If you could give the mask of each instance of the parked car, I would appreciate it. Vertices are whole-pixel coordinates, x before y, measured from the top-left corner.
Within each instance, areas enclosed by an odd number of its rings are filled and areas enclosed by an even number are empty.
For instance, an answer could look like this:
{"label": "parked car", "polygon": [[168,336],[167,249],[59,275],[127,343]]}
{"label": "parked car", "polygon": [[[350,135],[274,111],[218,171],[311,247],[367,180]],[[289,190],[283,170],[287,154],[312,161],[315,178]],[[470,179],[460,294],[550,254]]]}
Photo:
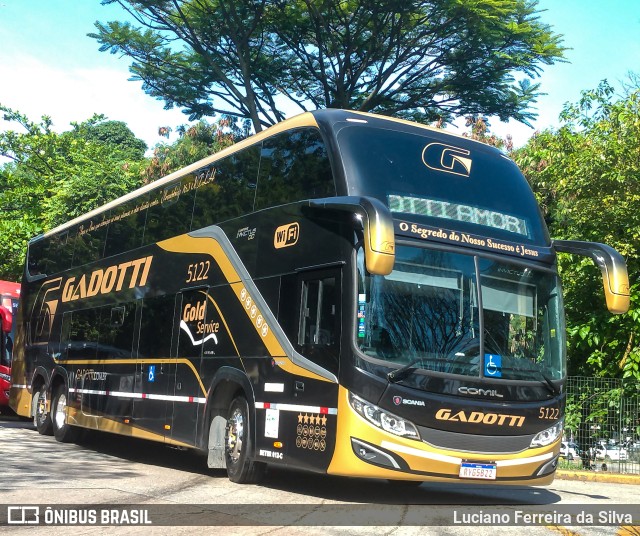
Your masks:
{"label": "parked car", "polygon": [[624,461],[628,459],[628,454],[626,449],[622,448],[618,445],[597,445],[595,453],[596,459],[603,459],[609,461]]}
{"label": "parked car", "polygon": [[561,443],[560,456],[569,460],[580,459],[582,452],[578,445],[574,442],[563,442]]}
{"label": "parked car", "polygon": [[605,449],[607,445],[607,441],[605,440],[599,440],[591,444],[588,448],[588,453],[590,458],[594,460],[595,460],[597,456],[597,452]]}

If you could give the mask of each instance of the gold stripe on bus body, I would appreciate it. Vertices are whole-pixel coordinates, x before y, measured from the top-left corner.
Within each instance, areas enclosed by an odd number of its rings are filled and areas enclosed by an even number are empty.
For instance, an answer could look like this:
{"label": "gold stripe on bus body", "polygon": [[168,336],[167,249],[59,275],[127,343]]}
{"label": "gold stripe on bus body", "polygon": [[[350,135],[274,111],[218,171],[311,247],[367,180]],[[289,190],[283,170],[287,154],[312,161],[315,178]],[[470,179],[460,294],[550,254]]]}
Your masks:
{"label": "gold stripe on bus body", "polygon": [[270,356],[277,359],[276,364],[282,369],[289,373],[327,382],[329,380],[302,367],[292,362],[287,355],[273,332],[274,326],[270,326],[265,320],[264,316],[258,308],[241,278],[228,258],[222,247],[216,239],[211,237],[192,237],[188,235],[182,235],[158,243],[157,245],[166,251],[177,253],[200,254],[206,254],[212,257],[223,273],[225,278],[236,295],[251,323],[265,345]]}
{"label": "gold stripe on bus body", "polygon": [[228,283],[241,282],[241,278],[228,258],[222,247],[215,238],[209,237],[193,237],[185,234],[156,243],[159,247],[166,251],[175,253],[196,254],[205,254],[211,256],[216,262]]}
{"label": "gold stripe on bus body", "polygon": [[[495,462],[497,466],[497,476],[500,482],[509,485],[515,484],[538,485],[549,483],[553,480],[553,474],[537,478],[531,478],[544,462],[553,459],[559,443],[536,449],[528,449],[522,452],[513,454],[480,454],[435,448],[421,441],[408,439],[385,432],[367,421],[353,410],[348,401],[348,391],[343,387],[339,387],[338,412],[335,450],[327,472],[338,475],[425,481],[429,480],[446,482],[459,481],[460,462],[464,459],[471,459],[476,462]],[[372,445],[393,453],[405,461],[411,471],[441,475],[436,477],[380,467],[367,463],[354,454],[350,438],[359,439]],[[506,481],[500,479],[515,479]]]}
{"label": "gold stripe on bus body", "polygon": [[57,364],[66,365],[117,365],[126,364],[130,365],[145,364],[186,364],[192,371],[199,385],[202,392],[206,397],[206,391],[197,370],[191,361],[185,358],[166,358],[154,359],[150,358],[146,359],[118,359],[84,360],[54,360]]}
{"label": "gold stripe on bus body", "polygon": [[[234,291],[238,299],[244,307],[245,312],[264,343],[270,356],[275,359],[275,364],[283,370],[291,374],[305,377],[325,382],[333,382],[293,362],[286,353],[278,341],[273,331],[274,326],[270,326],[264,319],[260,311],[256,309],[256,314],[252,315],[252,303],[248,301],[251,299],[243,282],[230,285]],[[279,329],[278,325],[275,329]]]}
{"label": "gold stripe on bus body", "polygon": [[18,415],[24,417],[30,417],[31,403],[32,397],[27,388],[25,387],[19,388],[12,386],[10,391],[11,395],[11,399],[17,401],[12,406],[15,410]]}
{"label": "gold stripe on bus body", "polygon": [[30,382],[26,379],[25,361],[22,355],[24,350],[24,345],[15,346],[16,350],[13,355],[12,367],[11,371],[12,375],[12,384],[10,388],[10,407],[19,415],[25,417],[30,417],[31,401],[31,395],[26,387],[17,387],[17,385],[25,385],[30,386]]}
{"label": "gold stripe on bus body", "polygon": [[87,415],[72,407],[67,406],[67,419],[70,424],[89,429],[118,434],[131,437],[150,440],[187,448],[193,448],[193,445],[168,438],[161,434],[155,433],[139,427],[134,424],[125,424],[110,417],[99,415]]}
{"label": "gold stripe on bus body", "polygon": [[83,221],[88,221],[92,218],[150,191],[159,190],[173,181],[189,175],[219,160],[270,137],[287,130],[304,127],[318,127],[317,123],[313,114],[307,112],[283,121],[255,135],[234,144],[216,153],[140,188],[83,215],[67,222],[45,233],[45,238]]}

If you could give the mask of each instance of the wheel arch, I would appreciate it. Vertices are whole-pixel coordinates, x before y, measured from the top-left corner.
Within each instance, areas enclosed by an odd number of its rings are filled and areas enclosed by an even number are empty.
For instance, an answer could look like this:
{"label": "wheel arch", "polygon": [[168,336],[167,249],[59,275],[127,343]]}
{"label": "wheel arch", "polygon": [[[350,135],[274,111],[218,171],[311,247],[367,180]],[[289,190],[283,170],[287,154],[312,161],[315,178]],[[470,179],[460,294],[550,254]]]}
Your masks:
{"label": "wheel arch", "polygon": [[[239,396],[243,396],[247,401],[250,414],[250,443],[253,450],[248,454],[254,458],[257,431],[256,426],[256,414],[254,389],[248,377],[243,371],[230,367],[223,367],[218,370],[211,383],[208,393],[203,422],[198,435],[198,448],[206,453],[209,448],[209,427],[215,417],[222,418],[226,424],[227,412],[232,401]],[[223,468],[218,463],[213,466]],[[222,421],[218,420],[220,426]]]}
{"label": "wheel arch", "polygon": [[53,370],[50,382],[50,392],[52,397],[53,397],[59,386],[63,385],[68,395],[68,382],[67,373],[65,369],[59,367]]}
{"label": "wheel arch", "polygon": [[46,369],[42,366],[38,366],[34,371],[31,380],[31,388],[32,394],[36,392],[44,384],[48,390],[50,387],[50,376]]}
{"label": "wheel arch", "polygon": [[[44,386],[48,393],[48,399],[50,399],[51,392],[51,388],[50,377],[46,369],[42,366],[38,366],[34,371],[31,377],[30,387],[31,391],[31,395],[32,401],[34,396],[39,392],[41,387]],[[33,409],[33,403],[31,403],[29,409],[29,416],[34,418]]]}

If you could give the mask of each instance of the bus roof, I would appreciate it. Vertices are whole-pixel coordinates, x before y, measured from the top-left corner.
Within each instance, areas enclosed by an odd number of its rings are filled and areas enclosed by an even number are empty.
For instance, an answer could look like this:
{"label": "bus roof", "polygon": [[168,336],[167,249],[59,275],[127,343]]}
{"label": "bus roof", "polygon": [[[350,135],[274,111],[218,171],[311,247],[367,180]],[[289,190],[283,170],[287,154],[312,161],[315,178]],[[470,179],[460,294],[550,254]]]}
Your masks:
{"label": "bus roof", "polygon": [[285,120],[207,157],[137,189],[91,211],[65,223],[43,234],[33,238],[31,242],[54,234],[119,205],[144,193],[160,188],[175,179],[200,169],[235,152],[280,132],[296,128],[308,126],[325,126],[330,129],[337,122],[350,121],[366,123],[370,121],[385,122],[392,122],[401,125],[436,132],[440,135],[463,139],[468,142],[476,143],[485,148],[502,154],[498,150],[480,142],[437,128],[426,125],[392,117],[362,112],[337,109],[326,109],[306,112]]}

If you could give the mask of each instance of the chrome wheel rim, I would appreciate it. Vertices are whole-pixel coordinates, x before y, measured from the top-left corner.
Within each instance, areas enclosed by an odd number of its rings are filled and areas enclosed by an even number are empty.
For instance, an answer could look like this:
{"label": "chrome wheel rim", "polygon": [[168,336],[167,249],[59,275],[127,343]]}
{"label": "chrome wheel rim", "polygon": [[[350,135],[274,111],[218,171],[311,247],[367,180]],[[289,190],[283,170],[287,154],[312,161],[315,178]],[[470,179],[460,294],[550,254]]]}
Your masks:
{"label": "chrome wheel rim", "polygon": [[242,412],[238,407],[229,419],[227,437],[226,447],[229,458],[233,463],[237,463],[240,457],[242,449],[244,434],[244,420]]}
{"label": "chrome wheel rim", "polygon": [[42,423],[46,417],[46,410],[47,400],[46,391],[43,390],[38,393],[36,408],[35,416],[37,420],[37,423]]}
{"label": "chrome wheel rim", "polygon": [[61,429],[66,423],[66,396],[62,393],[58,398],[56,404],[55,413],[54,417],[57,429]]}

